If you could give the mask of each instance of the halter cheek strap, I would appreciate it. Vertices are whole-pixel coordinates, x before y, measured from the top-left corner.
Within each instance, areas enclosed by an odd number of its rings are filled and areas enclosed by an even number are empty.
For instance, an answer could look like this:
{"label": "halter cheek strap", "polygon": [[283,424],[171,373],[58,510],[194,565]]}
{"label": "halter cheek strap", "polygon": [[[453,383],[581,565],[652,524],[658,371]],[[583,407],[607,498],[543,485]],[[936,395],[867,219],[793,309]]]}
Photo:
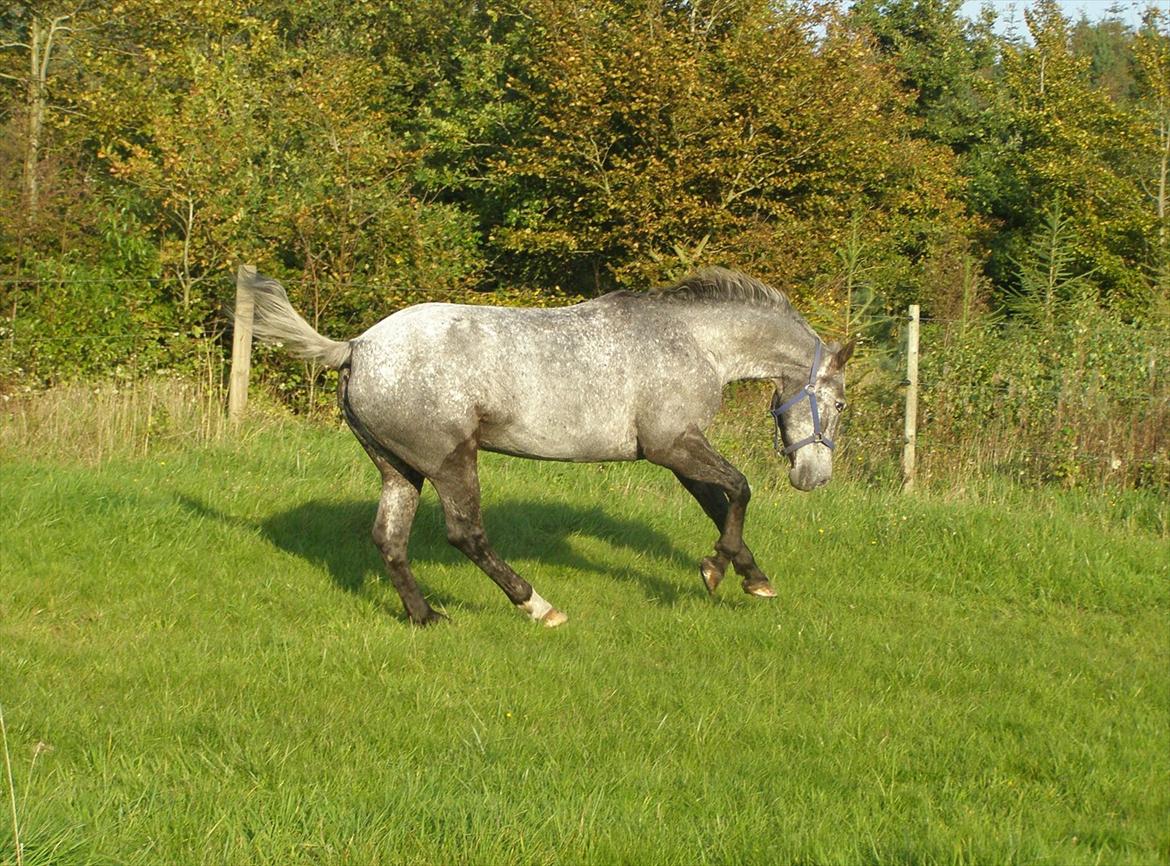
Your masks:
{"label": "halter cheek strap", "polygon": [[822,343],[818,337],[815,344],[814,357],[810,371],[808,382],[794,395],[777,407],[770,410],[776,425],[774,433],[774,449],[781,452],[780,443],[781,420],[783,415],[795,405],[805,399],[809,400],[813,430],[812,434],[783,448],[782,454],[788,455],[807,445],[817,443],[825,445],[828,449],[833,450],[835,446],[833,441],[824,434],[820,420],[818,401],[813,389],[822,356]]}

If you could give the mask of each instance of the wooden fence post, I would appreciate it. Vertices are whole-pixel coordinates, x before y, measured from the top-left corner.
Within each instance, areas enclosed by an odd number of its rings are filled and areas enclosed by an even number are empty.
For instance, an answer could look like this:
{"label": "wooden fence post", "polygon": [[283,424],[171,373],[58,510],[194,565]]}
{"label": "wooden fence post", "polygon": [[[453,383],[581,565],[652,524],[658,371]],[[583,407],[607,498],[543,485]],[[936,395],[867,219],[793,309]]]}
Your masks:
{"label": "wooden fence post", "polygon": [[256,266],[243,264],[238,267],[233,328],[232,357],[229,381],[228,410],[229,421],[234,425],[239,424],[246,407],[251,361],[252,335],[254,304],[249,281],[256,276]]}
{"label": "wooden fence post", "polygon": [[909,309],[910,319],[908,331],[907,374],[907,390],[905,408],[904,433],[904,441],[902,459],[902,490],[907,491],[913,489],[916,471],[916,448],[917,426],[919,337],[920,309],[918,304],[912,304]]}

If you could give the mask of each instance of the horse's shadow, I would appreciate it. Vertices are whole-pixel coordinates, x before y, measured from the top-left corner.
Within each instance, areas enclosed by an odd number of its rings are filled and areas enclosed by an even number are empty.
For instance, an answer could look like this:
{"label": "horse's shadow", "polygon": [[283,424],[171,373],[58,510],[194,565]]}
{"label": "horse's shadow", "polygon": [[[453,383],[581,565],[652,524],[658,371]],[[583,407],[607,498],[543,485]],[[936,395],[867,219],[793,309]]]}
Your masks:
{"label": "horse's shadow", "polygon": [[[695,566],[695,557],[679,551],[666,535],[640,522],[612,516],[599,507],[582,507],[547,501],[507,500],[484,506],[484,525],[495,549],[523,575],[530,572],[537,583],[541,573],[563,569],[606,576],[638,583],[650,601],[667,606],[677,603],[681,593],[690,594],[681,578]],[[337,588],[356,594],[364,593],[368,580],[385,578],[381,559],[369,536],[378,503],[370,501],[313,500],[249,524],[277,547],[324,568]],[[470,562],[448,543],[442,510],[436,501],[425,499],[420,504],[413,526],[408,552],[416,576],[429,598],[441,604],[469,605],[446,592],[436,592],[426,564],[457,565]],[[612,565],[601,557],[583,553],[579,547],[597,547],[589,539],[666,561],[669,571],[681,579],[667,580],[644,570]],[[189,510],[227,522],[240,522],[186,495],[180,499]],[[586,544],[573,544],[574,539],[586,540]],[[692,592],[700,592],[697,580]]]}

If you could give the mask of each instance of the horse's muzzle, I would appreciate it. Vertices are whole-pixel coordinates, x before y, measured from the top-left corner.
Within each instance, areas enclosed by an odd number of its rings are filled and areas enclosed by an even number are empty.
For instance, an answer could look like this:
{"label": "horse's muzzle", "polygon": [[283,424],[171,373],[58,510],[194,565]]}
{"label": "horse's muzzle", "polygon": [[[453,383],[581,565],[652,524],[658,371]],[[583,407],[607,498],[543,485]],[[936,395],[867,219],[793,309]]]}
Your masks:
{"label": "horse's muzzle", "polygon": [[789,480],[793,487],[804,492],[808,492],[827,484],[831,477],[831,469],[827,472],[817,471],[817,467],[806,464],[798,464],[789,471]]}

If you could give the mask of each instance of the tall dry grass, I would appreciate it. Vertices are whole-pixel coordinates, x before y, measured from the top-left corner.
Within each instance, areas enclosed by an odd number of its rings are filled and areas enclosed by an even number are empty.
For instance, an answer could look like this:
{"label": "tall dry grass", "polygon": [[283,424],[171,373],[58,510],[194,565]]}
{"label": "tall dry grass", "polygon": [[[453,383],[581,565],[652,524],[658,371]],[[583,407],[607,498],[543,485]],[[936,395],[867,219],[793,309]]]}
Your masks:
{"label": "tall dry grass", "polygon": [[207,352],[198,377],[159,373],[131,379],[113,379],[100,382],[61,383],[43,390],[4,394],[0,399],[0,454],[17,454],[98,464],[113,458],[144,456],[162,448],[200,445],[220,440],[227,432],[224,362],[218,352]]}
{"label": "tall dry grass", "polygon": [[100,463],[112,458],[143,456],[163,446],[180,443],[196,445],[219,440],[227,429],[219,389],[181,379],[154,377],[131,383],[71,384],[57,386],[44,391],[6,398],[0,413],[0,453],[24,453],[47,457],[73,459],[83,463]]}

